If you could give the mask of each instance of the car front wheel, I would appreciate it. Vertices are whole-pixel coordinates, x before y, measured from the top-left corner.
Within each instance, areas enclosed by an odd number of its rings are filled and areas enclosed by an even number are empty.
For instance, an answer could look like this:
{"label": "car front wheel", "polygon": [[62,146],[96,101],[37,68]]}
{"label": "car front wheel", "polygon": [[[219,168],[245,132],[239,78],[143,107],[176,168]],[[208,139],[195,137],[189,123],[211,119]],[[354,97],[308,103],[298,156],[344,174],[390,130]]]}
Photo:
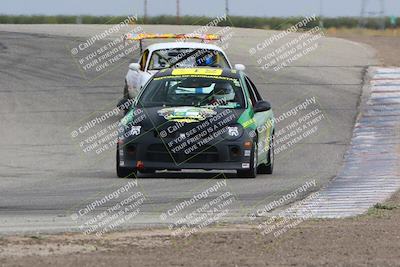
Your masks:
{"label": "car front wheel", "polygon": [[258,173],[261,174],[272,174],[273,172],[275,155],[274,154],[274,135],[272,135],[270,146],[268,153],[267,160],[268,158],[268,163],[264,163],[259,165],[258,168]]}

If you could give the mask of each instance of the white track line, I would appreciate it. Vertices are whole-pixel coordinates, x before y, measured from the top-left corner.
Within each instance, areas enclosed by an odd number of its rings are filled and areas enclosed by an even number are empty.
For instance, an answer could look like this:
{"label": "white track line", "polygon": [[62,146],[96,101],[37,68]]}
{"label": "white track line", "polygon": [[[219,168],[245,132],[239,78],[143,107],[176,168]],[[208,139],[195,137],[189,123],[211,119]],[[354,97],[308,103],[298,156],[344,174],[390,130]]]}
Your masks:
{"label": "white track line", "polygon": [[369,71],[371,79],[370,84],[370,93],[367,101],[361,105],[361,112],[354,129],[351,145],[345,156],[344,166],[335,179],[319,192],[319,196],[288,212],[292,216],[305,216],[319,218],[340,218],[358,215],[365,212],[376,203],[384,201],[400,188],[400,177],[399,173],[400,165],[400,68],[374,68]]}

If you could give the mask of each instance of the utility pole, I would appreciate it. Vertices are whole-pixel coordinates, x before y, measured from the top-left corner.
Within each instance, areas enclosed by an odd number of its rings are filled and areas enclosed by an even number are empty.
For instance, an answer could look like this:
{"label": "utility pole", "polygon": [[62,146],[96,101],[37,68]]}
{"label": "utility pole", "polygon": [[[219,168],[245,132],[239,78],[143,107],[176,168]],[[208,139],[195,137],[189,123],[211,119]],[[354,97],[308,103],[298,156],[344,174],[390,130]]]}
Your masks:
{"label": "utility pole", "polygon": [[180,25],[180,0],[176,0],[176,20],[178,25]]}
{"label": "utility pole", "polygon": [[365,25],[365,20],[364,15],[365,17],[365,11],[367,3],[367,0],[362,0],[361,10],[360,14],[359,23],[358,27],[361,28]]}
{"label": "utility pole", "polygon": [[144,17],[143,21],[144,19],[144,24],[146,24],[147,20],[147,14],[148,0],[144,0]]}
{"label": "utility pole", "polygon": [[361,13],[360,12],[359,26],[360,28],[365,27],[368,17],[373,16],[377,16],[380,21],[380,27],[381,29],[385,29],[385,0],[378,0],[372,1],[378,4],[379,4],[379,9],[381,10],[377,11],[375,8],[375,11],[371,11],[367,12],[369,3],[372,2],[369,0],[362,0]]}
{"label": "utility pole", "polygon": [[229,16],[229,0],[225,0],[225,12],[226,16]]}
{"label": "utility pole", "polygon": [[319,24],[320,28],[324,29],[322,28],[324,28],[323,17],[323,0],[320,0],[320,11],[319,20]]}
{"label": "utility pole", "polygon": [[385,1],[383,0],[380,1],[381,6],[381,10],[380,14],[381,18],[381,29],[384,30],[386,25],[385,24]]}

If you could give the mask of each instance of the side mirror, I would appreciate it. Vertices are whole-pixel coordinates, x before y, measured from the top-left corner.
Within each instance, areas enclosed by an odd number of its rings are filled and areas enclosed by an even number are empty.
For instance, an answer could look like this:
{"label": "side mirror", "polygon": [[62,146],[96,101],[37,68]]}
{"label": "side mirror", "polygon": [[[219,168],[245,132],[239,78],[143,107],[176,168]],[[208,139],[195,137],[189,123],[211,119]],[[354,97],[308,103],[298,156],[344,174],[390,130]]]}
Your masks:
{"label": "side mirror", "polygon": [[255,113],[269,111],[271,108],[271,104],[269,102],[265,101],[258,101],[255,105],[253,109]]}
{"label": "side mirror", "polygon": [[135,71],[139,71],[141,67],[139,63],[132,63],[130,64],[129,65],[129,69]]}
{"label": "side mirror", "polygon": [[234,68],[236,69],[234,70],[243,71],[247,68],[242,64],[235,64]]}

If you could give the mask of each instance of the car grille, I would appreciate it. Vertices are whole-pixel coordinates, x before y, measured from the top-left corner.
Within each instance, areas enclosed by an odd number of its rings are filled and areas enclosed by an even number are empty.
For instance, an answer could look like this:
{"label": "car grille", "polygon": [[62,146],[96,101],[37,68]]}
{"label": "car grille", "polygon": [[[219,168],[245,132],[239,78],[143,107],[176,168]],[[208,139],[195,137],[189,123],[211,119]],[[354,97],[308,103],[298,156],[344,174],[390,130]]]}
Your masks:
{"label": "car grille", "polygon": [[147,154],[147,158],[149,161],[168,162],[180,164],[181,163],[207,163],[218,162],[219,156],[217,148],[213,146],[202,146],[199,150],[189,154],[185,154],[184,152],[177,153],[173,153],[167,150],[164,144],[153,144],[148,147]]}

